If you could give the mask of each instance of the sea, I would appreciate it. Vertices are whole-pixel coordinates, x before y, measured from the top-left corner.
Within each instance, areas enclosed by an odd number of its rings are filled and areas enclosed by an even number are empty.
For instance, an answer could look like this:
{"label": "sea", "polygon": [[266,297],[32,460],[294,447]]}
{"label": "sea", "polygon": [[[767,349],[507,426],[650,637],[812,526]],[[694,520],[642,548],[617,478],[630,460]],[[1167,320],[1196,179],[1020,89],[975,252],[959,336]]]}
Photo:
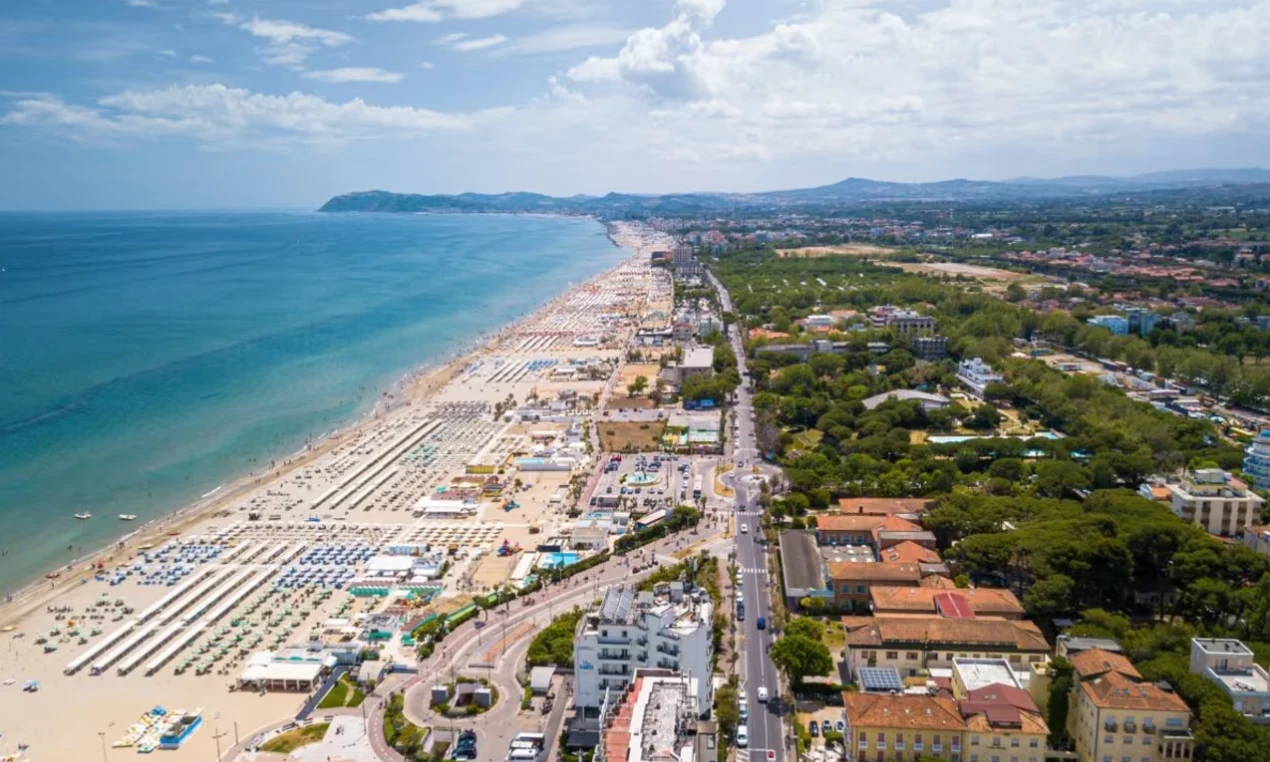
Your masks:
{"label": "sea", "polygon": [[[0,214],[0,596],[118,539],[147,520],[168,514],[367,413],[406,372],[443,361],[474,341],[525,315],[573,285],[614,266],[628,253],[612,245],[603,226],[593,219],[518,215],[323,214],[312,212],[253,213],[90,213]],[[136,514],[136,522],[120,522],[119,514]],[[90,512],[91,520],[75,520],[76,512]]]}

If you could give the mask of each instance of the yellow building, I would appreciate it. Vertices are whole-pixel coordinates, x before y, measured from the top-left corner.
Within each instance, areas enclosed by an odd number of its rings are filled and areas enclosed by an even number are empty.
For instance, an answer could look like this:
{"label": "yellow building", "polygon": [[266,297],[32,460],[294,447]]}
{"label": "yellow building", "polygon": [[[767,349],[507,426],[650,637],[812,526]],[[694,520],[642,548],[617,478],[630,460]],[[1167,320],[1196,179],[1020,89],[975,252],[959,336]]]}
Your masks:
{"label": "yellow building", "polygon": [[922,755],[949,760],[962,759],[962,742],[965,725],[956,702],[952,698],[876,693],[845,692],[843,696],[846,726],[845,741],[850,759],[856,762],[908,762]]}
{"label": "yellow building", "polygon": [[1193,739],[1189,729],[1191,713],[1184,701],[1170,689],[1145,681],[1125,656],[1098,649],[1093,649],[1070,656],[1075,680],[1068,720],[1068,730],[1076,745],[1076,750],[1082,762],[1164,762],[1192,759]]}

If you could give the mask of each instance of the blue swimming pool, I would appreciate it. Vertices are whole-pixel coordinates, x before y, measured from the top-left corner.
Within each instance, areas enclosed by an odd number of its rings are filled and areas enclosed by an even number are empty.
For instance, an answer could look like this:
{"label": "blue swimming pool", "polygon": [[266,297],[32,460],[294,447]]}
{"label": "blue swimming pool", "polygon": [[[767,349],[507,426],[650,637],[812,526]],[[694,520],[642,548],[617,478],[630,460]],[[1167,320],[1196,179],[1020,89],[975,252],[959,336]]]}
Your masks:
{"label": "blue swimming pool", "polygon": [[[935,436],[929,436],[926,441],[930,444],[955,444],[977,439],[992,439],[998,437],[982,437],[955,435],[939,435]],[[1028,436],[1018,436],[1016,435],[1003,438],[1026,440],[1029,439],[1045,439],[1056,440],[1062,437],[1055,432],[1047,431]]]}
{"label": "blue swimming pool", "polygon": [[552,553],[544,553],[537,566],[543,569],[553,569],[568,566],[578,562],[581,558],[580,554],[572,552],[556,552]]}

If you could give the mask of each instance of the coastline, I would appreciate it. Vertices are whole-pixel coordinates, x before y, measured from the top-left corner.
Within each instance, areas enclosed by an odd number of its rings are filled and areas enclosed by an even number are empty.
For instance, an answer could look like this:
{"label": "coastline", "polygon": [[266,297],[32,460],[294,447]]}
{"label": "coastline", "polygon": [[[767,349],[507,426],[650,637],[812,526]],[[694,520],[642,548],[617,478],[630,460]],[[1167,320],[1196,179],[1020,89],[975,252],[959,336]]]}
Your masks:
{"label": "coastline", "polygon": [[192,501],[150,520],[86,554],[44,568],[42,575],[23,584],[0,600],[0,627],[15,625],[32,612],[72,587],[85,582],[94,574],[98,563],[109,565],[121,557],[130,558],[145,546],[182,533],[213,515],[248,491],[267,481],[280,479],[303,468],[350,438],[360,435],[390,412],[404,406],[421,403],[452,380],[466,367],[497,346],[508,333],[548,311],[576,290],[606,277],[634,252],[616,240],[613,225],[596,219],[597,223],[604,225],[607,237],[613,247],[627,252],[619,261],[582,281],[569,284],[566,288],[493,331],[459,340],[455,349],[403,372],[380,393],[370,409],[322,433],[314,435],[297,451],[274,458],[275,466],[258,472],[250,472],[228,480]]}

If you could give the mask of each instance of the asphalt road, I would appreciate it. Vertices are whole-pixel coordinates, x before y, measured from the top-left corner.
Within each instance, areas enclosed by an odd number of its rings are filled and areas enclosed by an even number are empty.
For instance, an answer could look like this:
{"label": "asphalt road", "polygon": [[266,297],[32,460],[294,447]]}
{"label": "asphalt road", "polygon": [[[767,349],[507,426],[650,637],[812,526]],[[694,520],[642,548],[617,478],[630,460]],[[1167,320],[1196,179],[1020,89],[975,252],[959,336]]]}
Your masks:
{"label": "asphalt road", "polygon": [[[762,544],[761,517],[758,483],[752,479],[754,466],[758,464],[763,472],[770,472],[772,468],[761,463],[756,445],[752,399],[747,382],[742,381],[733,410],[736,428],[729,438],[729,459],[737,465],[733,484],[736,494],[734,505],[738,527],[735,542],[736,564],[742,575],[741,589],[744,600],[745,620],[737,623],[742,642],[741,679],[746,693],[749,717],[747,728],[749,737],[748,752],[737,754],[740,761],[773,759],[777,762],[783,762],[785,755],[783,729],[776,699],[780,694],[780,676],[767,652],[774,638],[771,628],[758,630],[758,619],[771,620],[770,592],[780,587],[769,579],[766,557],[767,546]],[[745,356],[739,329],[732,325],[728,334],[737,358],[742,379],[746,378]],[[712,276],[723,310],[732,311],[732,305],[726,289]],[[758,689],[764,686],[771,697],[766,704],[758,702]],[[741,524],[748,526],[748,533],[738,531]]]}

